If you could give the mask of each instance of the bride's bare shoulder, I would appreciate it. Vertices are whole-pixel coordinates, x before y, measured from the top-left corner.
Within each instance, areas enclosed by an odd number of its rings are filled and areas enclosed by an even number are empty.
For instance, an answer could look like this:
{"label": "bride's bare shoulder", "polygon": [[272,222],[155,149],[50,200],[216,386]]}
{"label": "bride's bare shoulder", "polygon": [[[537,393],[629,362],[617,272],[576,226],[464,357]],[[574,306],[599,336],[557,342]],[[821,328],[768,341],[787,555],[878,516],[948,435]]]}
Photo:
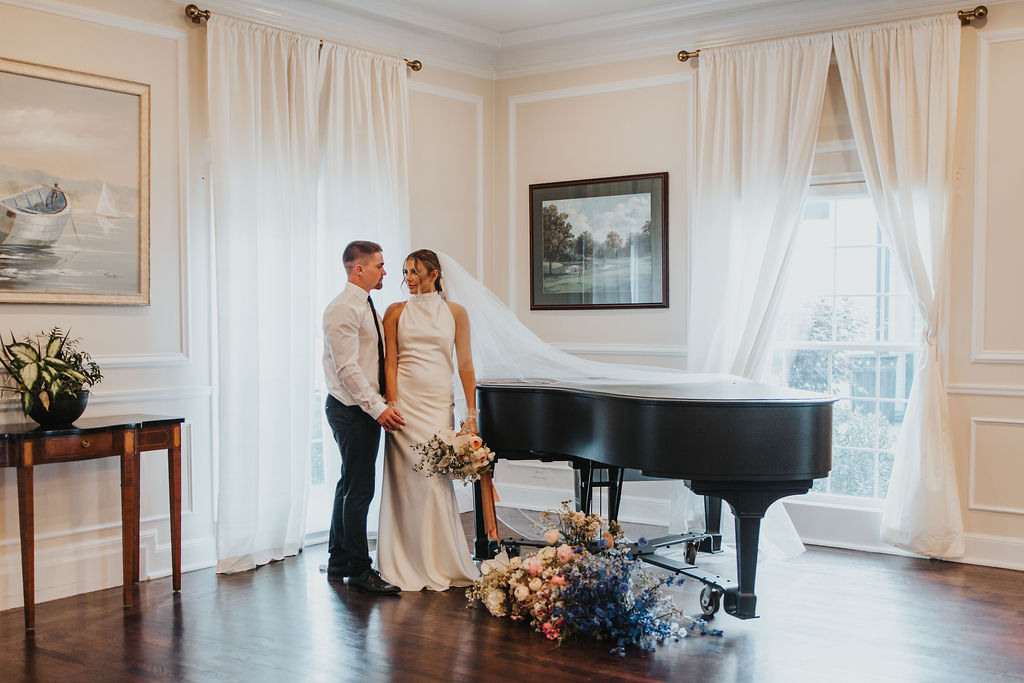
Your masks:
{"label": "bride's bare shoulder", "polygon": [[404,300],[399,302],[395,302],[388,306],[383,317],[385,321],[397,318],[401,313],[405,305]]}
{"label": "bride's bare shoulder", "polygon": [[465,307],[460,304],[453,302],[446,302],[452,314],[457,320],[461,318],[467,318],[467,313]]}

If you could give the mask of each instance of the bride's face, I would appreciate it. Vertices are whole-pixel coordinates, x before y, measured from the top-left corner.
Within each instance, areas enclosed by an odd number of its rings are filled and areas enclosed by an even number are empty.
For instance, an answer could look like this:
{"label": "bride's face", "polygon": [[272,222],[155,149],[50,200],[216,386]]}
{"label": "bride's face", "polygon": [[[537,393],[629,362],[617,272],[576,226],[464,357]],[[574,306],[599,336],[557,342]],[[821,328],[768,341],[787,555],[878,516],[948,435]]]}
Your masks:
{"label": "bride's face", "polygon": [[420,294],[435,291],[435,283],[439,273],[436,270],[428,272],[422,264],[413,259],[408,259],[405,263],[403,269],[403,275],[410,294]]}

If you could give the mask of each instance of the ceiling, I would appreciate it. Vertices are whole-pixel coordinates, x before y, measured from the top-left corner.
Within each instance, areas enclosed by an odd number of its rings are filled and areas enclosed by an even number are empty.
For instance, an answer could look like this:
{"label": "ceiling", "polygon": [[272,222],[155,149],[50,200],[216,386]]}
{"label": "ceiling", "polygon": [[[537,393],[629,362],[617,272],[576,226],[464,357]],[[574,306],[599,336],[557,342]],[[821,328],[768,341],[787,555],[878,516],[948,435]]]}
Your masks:
{"label": "ceiling", "polygon": [[[677,0],[670,2],[663,0],[209,0],[205,5],[213,11],[278,25],[322,38],[422,60],[426,65],[436,65],[490,78],[501,78],[659,55],[673,60],[676,52],[847,27],[968,8],[974,4],[947,0]],[[986,4],[993,6],[1009,0],[995,0]]]}

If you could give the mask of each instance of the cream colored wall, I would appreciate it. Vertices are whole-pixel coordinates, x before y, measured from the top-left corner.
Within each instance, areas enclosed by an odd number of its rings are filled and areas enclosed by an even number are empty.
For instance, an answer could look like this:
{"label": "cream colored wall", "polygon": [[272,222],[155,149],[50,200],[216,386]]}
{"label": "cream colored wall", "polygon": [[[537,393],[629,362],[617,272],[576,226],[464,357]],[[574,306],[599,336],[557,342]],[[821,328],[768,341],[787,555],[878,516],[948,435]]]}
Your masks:
{"label": "cream colored wall", "polygon": [[[487,261],[485,255],[494,248],[491,227],[493,135],[493,81],[429,66],[409,76],[410,143],[410,230],[413,249],[429,248],[446,252],[473,274],[486,277]],[[398,264],[392,261],[392,273],[399,273]]]}
{"label": "cream colored wall", "polygon": [[[103,369],[105,379],[92,393],[87,415],[145,413],[183,415],[183,568],[207,567],[213,560],[212,442],[208,226],[206,218],[204,105],[201,96],[202,36],[181,22],[178,7],[159,0],[123,0],[75,4],[41,1],[0,5],[0,22],[6,35],[0,48],[1,57],[147,83],[151,86],[150,176],[151,306],[113,306],[0,304],[0,331],[24,334],[57,325],[71,329]],[[106,459],[37,467],[35,473],[36,601],[121,584],[121,558],[118,460]],[[171,572],[165,454],[145,453],[141,459],[141,567],[144,576],[162,576]],[[3,470],[0,481],[0,610],[22,604],[16,481],[13,470]],[[0,421],[15,421],[21,418],[14,399],[0,401]]]}
{"label": "cream colored wall", "polygon": [[1024,81],[1019,77],[1024,60],[1024,2],[994,6],[983,28],[963,31],[956,156],[956,183],[952,219],[952,273],[949,294],[946,358],[950,421],[966,530],[968,561],[1024,568],[1024,452],[1024,323],[1020,293],[1024,286],[1024,273],[1020,266],[1024,245],[1021,229],[1021,189],[1024,185],[1024,142],[1019,113],[1024,110]]}

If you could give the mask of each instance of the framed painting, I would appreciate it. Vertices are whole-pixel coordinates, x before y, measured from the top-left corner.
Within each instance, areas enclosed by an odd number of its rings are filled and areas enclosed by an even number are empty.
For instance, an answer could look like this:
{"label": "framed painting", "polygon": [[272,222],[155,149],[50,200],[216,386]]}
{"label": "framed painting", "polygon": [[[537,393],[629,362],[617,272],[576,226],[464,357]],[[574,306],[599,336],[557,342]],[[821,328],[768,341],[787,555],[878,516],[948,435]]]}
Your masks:
{"label": "framed painting", "polygon": [[530,185],[531,309],[668,308],[668,225],[668,172]]}
{"label": "framed painting", "polygon": [[0,303],[48,303],[148,305],[150,300],[149,205],[149,155],[150,85],[0,58],[0,154]]}

